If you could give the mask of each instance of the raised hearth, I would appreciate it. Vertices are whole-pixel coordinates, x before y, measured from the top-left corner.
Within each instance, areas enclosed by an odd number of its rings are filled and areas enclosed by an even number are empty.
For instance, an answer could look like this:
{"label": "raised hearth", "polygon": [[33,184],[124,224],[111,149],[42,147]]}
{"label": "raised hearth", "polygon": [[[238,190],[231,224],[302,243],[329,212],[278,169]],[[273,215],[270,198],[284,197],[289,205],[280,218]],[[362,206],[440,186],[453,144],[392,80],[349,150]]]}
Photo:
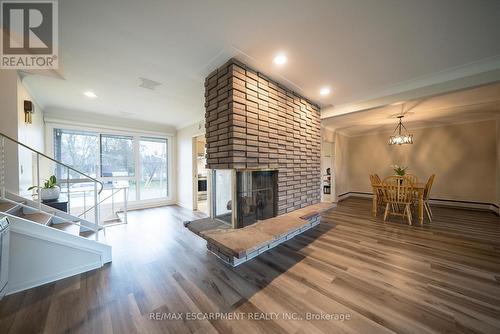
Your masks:
{"label": "raised hearth", "polygon": [[334,207],[334,204],[328,203],[318,203],[292,212],[268,219],[260,221],[254,224],[238,229],[234,229],[218,220],[207,218],[184,223],[187,228],[207,241],[207,248],[225,262],[233,266],[241,264],[270,249],[319,224],[320,220],[320,213]]}

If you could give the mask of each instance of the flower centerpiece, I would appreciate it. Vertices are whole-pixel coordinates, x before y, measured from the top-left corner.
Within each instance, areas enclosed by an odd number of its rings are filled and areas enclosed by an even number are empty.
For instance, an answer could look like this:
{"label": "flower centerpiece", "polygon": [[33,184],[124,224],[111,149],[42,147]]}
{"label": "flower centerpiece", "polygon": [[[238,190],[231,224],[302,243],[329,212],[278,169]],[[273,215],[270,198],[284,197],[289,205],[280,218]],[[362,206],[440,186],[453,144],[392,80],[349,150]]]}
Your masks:
{"label": "flower centerpiece", "polygon": [[406,169],[407,171],[408,167],[405,167],[397,165],[391,165],[391,168],[394,170],[395,174],[395,175],[403,177],[406,173]]}

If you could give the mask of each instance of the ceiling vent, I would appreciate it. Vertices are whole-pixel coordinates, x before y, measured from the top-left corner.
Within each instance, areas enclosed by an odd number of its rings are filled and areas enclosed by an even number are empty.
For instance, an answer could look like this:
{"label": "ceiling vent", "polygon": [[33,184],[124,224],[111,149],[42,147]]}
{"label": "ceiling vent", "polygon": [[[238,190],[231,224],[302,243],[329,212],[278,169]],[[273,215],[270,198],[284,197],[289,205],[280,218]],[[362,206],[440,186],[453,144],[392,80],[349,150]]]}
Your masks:
{"label": "ceiling vent", "polygon": [[157,86],[160,86],[161,84],[160,82],[156,82],[156,81],[145,78],[142,78],[140,77],[141,82],[139,86],[140,87],[151,90],[155,90]]}

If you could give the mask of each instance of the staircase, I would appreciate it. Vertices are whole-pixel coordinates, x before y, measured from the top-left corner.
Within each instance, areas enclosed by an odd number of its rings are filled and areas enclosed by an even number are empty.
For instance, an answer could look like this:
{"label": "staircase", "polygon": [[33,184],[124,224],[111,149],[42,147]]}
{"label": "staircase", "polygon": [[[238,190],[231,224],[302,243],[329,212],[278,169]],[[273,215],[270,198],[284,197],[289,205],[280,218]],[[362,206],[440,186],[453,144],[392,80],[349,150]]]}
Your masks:
{"label": "staircase", "polygon": [[99,231],[103,231],[103,227],[100,226],[96,228],[94,223],[85,220],[47,206],[42,203],[39,209],[38,203],[24,198],[7,191],[5,191],[5,197],[0,197],[0,215],[7,216],[10,220],[15,219],[19,219],[66,232],[72,235],[92,239],[99,240],[99,235],[104,242],[104,233],[99,233]]}
{"label": "staircase", "polygon": [[[9,281],[7,287],[7,294],[13,293],[102,267],[106,263],[111,262],[112,247],[105,242],[105,228],[101,223],[106,220],[101,219],[101,208],[104,201],[112,200],[114,210],[114,196],[122,190],[125,194],[124,215],[126,223],[126,189],[111,189],[111,195],[101,200],[100,196],[104,187],[102,182],[44,154],[0,132],[0,218],[5,217],[9,219],[11,232],[10,249],[10,264]],[[8,175],[8,171],[14,169],[6,167],[6,148],[7,144],[12,153],[12,148],[27,150],[32,153],[35,158],[36,184],[40,185],[42,175],[40,166],[42,158],[49,161],[54,168],[64,168],[67,172],[67,178],[60,183],[66,185],[66,194],[69,203],[72,197],[71,185],[78,182],[84,182],[93,185],[92,200],[89,207],[84,205],[79,214],[75,215],[58,210],[44,204],[36,193],[28,199],[6,188],[6,180],[19,175]],[[79,176],[70,180],[70,173]],[[48,173],[54,173],[52,168]],[[92,219],[86,219],[89,214]]]}

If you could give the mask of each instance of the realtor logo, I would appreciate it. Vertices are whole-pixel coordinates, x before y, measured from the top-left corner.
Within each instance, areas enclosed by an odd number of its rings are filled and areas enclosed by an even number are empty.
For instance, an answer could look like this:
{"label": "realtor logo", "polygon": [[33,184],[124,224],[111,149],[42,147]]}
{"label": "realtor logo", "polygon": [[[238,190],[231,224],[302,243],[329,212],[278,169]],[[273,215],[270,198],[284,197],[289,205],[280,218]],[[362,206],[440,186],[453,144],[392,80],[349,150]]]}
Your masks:
{"label": "realtor logo", "polygon": [[0,69],[58,69],[58,20],[57,1],[53,0],[37,1],[22,1],[5,0],[0,1],[1,21],[2,34],[1,35]]}

